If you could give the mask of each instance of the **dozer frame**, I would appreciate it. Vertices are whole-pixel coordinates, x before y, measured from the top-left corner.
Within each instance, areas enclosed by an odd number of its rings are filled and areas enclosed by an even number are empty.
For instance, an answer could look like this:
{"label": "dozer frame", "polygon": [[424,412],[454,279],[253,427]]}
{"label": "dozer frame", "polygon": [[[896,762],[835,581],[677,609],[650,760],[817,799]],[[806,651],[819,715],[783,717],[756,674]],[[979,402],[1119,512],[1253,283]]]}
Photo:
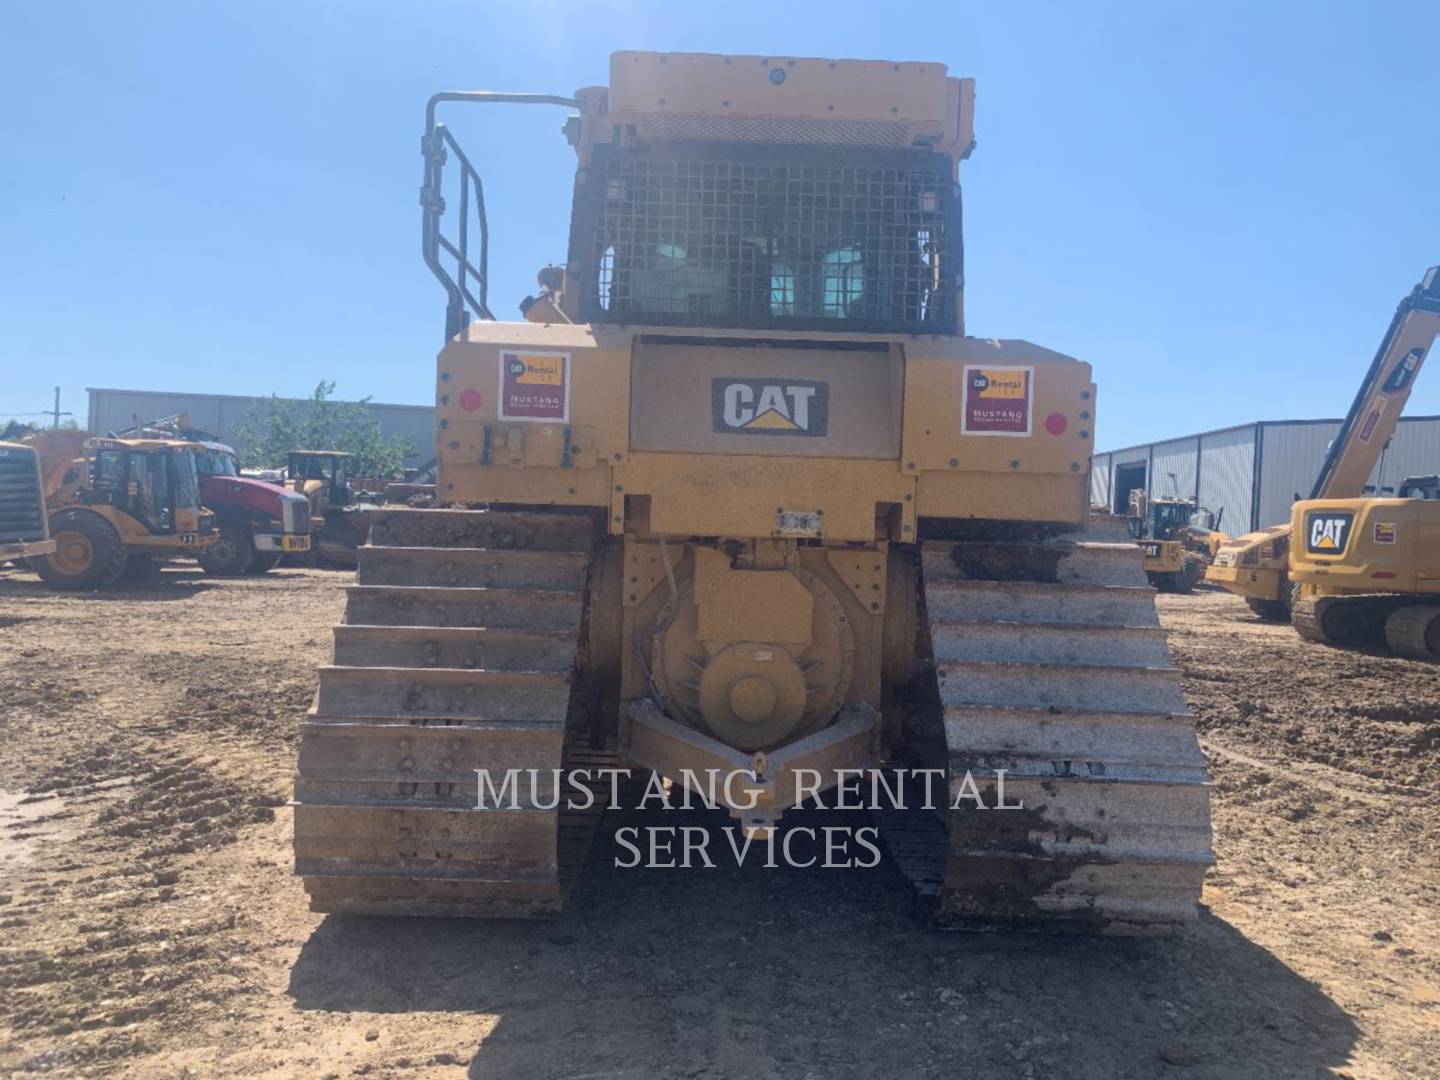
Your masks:
{"label": "dozer frame", "polygon": [[[896,763],[948,775],[949,811],[885,816],[881,835],[938,923],[1157,934],[1189,922],[1211,852],[1205,769],[1136,548],[1120,523],[1087,523],[1086,497],[1096,401],[1089,365],[1026,342],[964,337],[957,167],[972,149],[973,84],[936,64],[625,52],[612,56],[610,85],[559,97],[457,91],[431,99],[424,138],[423,254],[449,295],[437,386],[437,509],[378,509],[301,744],[295,794],[295,860],[316,911],[500,916],[553,914],[561,905],[595,814],[560,796],[554,773],[604,761],[686,783],[709,768],[744,769],[751,797],[721,800],[750,835],[775,830],[802,768],[829,790],[847,772]],[[496,322],[488,305],[481,180],[435,110],[455,101],[559,105],[573,110],[563,129],[578,157],[568,264],[544,270],[520,322]],[[1021,810],[988,814],[962,799],[967,783],[993,787],[1002,775]],[[483,804],[494,771],[524,774],[510,809]],[[439,227],[448,207],[465,222],[455,239]]]}

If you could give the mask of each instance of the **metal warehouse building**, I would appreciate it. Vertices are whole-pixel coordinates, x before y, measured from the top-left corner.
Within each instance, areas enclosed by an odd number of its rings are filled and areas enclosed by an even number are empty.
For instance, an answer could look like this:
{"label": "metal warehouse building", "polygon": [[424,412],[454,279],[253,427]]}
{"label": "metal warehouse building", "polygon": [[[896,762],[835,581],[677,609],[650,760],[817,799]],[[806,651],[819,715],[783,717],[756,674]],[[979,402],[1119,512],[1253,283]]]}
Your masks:
{"label": "metal warehouse building", "polygon": [[[247,446],[235,434],[257,408],[263,409],[272,399],[266,397],[92,388],[88,388],[88,430],[97,433],[122,430],[144,422],[187,412],[194,427],[211,432],[243,453]],[[372,403],[366,406],[378,417],[382,435],[403,435],[413,448],[406,458],[406,465],[419,465],[434,457],[435,410],[433,406]]]}
{"label": "metal warehouse building", "polygon": [[[1339,432],[1342,420],[1264,421],[1098,454],[1092,458],[1092,503],[1125,514],[1131,490],[1142,488],[1151,497],[1195,497],[1201,506],[1223,516],[1220,528],[1233,535],[1288,521],[1292,501],[1309,496],[1329,444]],[[1440,416],[1404,417],[1370,480],[1371,489],[1384,492],[1409,476],[1440,473]]]}

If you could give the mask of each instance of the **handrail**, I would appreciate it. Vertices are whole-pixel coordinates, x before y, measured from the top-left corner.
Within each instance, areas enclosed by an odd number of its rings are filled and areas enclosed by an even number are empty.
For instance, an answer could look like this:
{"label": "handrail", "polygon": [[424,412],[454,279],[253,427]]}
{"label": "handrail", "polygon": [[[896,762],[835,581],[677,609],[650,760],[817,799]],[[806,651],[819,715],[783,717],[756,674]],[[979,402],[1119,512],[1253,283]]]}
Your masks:
{"label": "handrail", "polygon": [[[425,133],[420,144],[425,163],[420,199],[422,210],[422,258],[447,292],[446,341],[454,338],[468,326],[471,310],[480,319],[493,320],[495,316],[488,307],[488,224],[485,211],[483,183],[449,129],[436,121],[437,106],[445,102],[558,105],[578,109],[578,102],[573,98],[549,94],[482,91],[448,91],[435,94],[427,101]],[[455,242],[442,235],[440,226],[446,207],[442,191],[443,169],[452,150],[460,165],[460,219]],[[471,261],[468,250],[470,213],[472,198],[480,234],[478,260]],[[440,260],[442,251],[456,262],[453,276]]]}

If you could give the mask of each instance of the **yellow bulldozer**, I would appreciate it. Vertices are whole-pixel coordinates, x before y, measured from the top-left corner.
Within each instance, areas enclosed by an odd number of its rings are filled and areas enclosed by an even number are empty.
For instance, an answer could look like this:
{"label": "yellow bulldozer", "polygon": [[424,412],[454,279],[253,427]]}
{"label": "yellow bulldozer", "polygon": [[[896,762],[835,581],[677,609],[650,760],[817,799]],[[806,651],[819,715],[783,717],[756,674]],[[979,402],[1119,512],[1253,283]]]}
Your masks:
{"label": "yellow bulldozer", "polygon": [[196,455],[205,449],[200,444],[168,439],[93,437],[78,430],[42,432],[26,440],[39,454],[54,551],[31,562],[43,580],[57,589],[78,590],[100,589],[124,577],[139,578],[152,571],[157,560],[197,554],[215,540],[214,515],[200,506]]}
{"label": "yellow bulldozer", "polygon": [[[1308,500],[1315,501],[1359,499],[1392,436],[1435,337],[1440,331],[1440,267],[1431,267],[1398,306],[1339,431],[1327,451]],[[1222,545],[1206,578],[1243,598],[1255,613],[1267,621],[1290,621],[1296,591],[1290,569],[1295,560],[1308,561],[1296,538],[1304,535],[1297,501],[1291,521],[1246,534]]]}
{"label": "yellow bulldozer", "polygon": [[0,564],[45,556],[55,551],[55,541],[50,537],[39,457],[32,446],[0,440]]}
{"label": "yellow bulldozer", "polygon": [[[880,838],[939,924],[1154,935],[1189,922],[1212,854],[1206,770],[1137,547],[1122,526],[1086,526],[1096,389],[1089,364],[1024,341],[964,336],[959,169],[972,150],[974,86],[937,64],[621,51],[611,56],[609,84],[566,96],[453,91],[430,99],[423,140],[423,256],[449,297],[437,373],[437,509],[377,508],[300,743],[294,798],[295,867],[317,912],[501,917],[555,915],[563,904],[595,820],[579,779],[610,765],[689,789],[717,774],[742,780],[709,792],[747,838],[774,838],[800,795],[833,793],[846,777],[894,765],[941,778],[936,809],[876,810]],[[562,129],[577,158],[567,265],[547,268],[520,321],[497,321],[488,305],[481,178],[436,111],[459,103],[549,105],[570,110]],[[1011,808],[978,810],[966,792],[993,795],[999,783]]]}

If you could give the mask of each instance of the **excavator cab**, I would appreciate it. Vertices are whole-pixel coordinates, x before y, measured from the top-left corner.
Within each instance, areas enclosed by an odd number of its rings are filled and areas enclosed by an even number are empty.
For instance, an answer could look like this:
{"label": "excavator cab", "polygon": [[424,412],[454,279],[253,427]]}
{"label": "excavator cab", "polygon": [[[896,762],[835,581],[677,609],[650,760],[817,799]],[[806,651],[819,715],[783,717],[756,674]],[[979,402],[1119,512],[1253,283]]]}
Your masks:
{"label": "excavator cab", "polygon": [[1397,488],[1396,497],[1403,499],[1433,500],[1440,499],[1440,475],[1407,477]]}

